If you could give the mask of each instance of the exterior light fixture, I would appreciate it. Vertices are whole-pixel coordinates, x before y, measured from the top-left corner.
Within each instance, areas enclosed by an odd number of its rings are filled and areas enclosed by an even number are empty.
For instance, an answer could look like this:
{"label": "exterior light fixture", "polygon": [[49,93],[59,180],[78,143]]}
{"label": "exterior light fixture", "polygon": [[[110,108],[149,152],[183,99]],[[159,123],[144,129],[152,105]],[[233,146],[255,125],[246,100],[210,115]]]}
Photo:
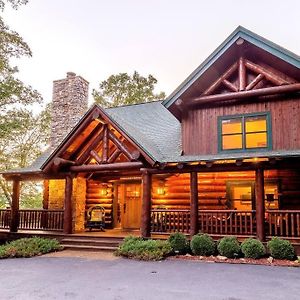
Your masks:
{"label": "exterior light fixture", "polygon": [[108,185],[104,184],[103,183],[100,189],[100,195],[103,196],[107,196],[108,194]]}

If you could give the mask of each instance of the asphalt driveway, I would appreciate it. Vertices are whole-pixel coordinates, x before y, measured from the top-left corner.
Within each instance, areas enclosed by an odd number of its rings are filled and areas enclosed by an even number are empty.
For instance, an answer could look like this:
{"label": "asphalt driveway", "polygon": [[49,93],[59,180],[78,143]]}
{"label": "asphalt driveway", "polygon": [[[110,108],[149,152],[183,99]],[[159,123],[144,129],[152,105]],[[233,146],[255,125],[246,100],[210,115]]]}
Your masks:
{"label": "asphalt driveway", "polygon": [[138,299],[161,299],[165,300],[172,299],[195,299],[199,300],[224,299],[230,300],[247,299],[271,299],[300,300],[300,268],[267,267],[261,266],[221,264],[185,261],[142,262],[123,259],[102,260],[98,259],[89,259],[78,257],[37,257],[29,259],[12,259],[0,261],[0,299],[31,299],[99,299],[103,300],[114,299],[118,300],[123,299],[133,300]]}

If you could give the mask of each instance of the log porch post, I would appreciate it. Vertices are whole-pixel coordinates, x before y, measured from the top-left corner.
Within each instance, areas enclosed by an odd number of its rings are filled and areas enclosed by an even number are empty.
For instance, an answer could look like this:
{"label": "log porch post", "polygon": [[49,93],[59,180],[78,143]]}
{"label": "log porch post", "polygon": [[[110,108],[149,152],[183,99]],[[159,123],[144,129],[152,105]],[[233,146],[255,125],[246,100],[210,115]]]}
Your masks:
{"label": "log porch post", "polygon": [[141,223],[141,235],[143,238],[147,238],[151,236],[151,199],[152,179],[152,174],[146,171],[143,171],[142,176],[142,202]]}
{"label": "log porch post", "polygon": [[264,170],[260,167],[256,169],[255,174],[255,189],[256,217],[257,233],[257,237],[260,241],[264,241],[265,239],[265,224],[264,217],[265,213],[264,196]]}
{"label": "log porch post", "polygon": [[190,233],[191,237],[196,234],[198,233],[198,179],[197,172],[191,172],[190,175]]}
{"label": "log porch post", "polygon": [[63,232],[66,234],[71,234],[72,232],[72,197],[73,183],[73,179],[70,175],[66,177],[65,182],[65,191],[64,210],[64,217]]}
{"label": "log porch post", "polygon": [[11,215],[10,228],[10,232],[16,232],[18,231],[19,221],[19,207],[20,189],[20,180],[18,179],[14,179],[13,182],[13,190],[11,208]]}

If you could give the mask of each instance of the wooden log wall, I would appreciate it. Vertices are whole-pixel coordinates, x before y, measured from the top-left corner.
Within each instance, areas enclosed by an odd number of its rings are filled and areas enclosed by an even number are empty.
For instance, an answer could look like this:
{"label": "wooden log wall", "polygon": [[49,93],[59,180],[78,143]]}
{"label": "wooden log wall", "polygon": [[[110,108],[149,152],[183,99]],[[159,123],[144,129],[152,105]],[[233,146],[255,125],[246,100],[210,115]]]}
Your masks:
{"label": "wooden log wall", "polygon": [[[198,173],[198,186],[199,210],[224,209],[229,209],[226,205],[226,182],[231,181],[250,181],[254,183],[255,179],[255,171],[244,171],[242,172],[231,172],[209,173]],[[189,174],[179,174],[163,178],[158,176],[153,176],[152,201],[152,207],[159,209],[190,209],[190,178]],[[280,205],[279,209],[300,209],[300,171],[284,170],[266,170],[264,174],[266,182],[278,182],[280,195]],[[252,209],[250,202],[243,204],[237,204],[236,206],[240,205],[239,209],[245,210]],[[162,187],[164,188],[165,194],[157,194]]]}
{"label": "wooden log wall", "polygon": [[299,98],[285,100],[279,100],[266,102],[264,101],[247,103],[217,107],[208,107],[200,109],[192,109],[182,118],[182,134],[183,150],[185,155],[218,154],[218,116],[224,116],[237,115],[249,113],[266,112],[270,112],[271,116],[272,136],[272,140],[273,150],[300,149],[300,130],[297,129],[300,127],[300,118],[298,117],[300,113],[300,103]]}
{"label": "wooden log wall", "polygon": [[107,195],[101,195],[101,191],[103,188],[103,184],[101,181],[89,180],[87,181],[86,200],[86,212],[91,207],[95,205],[100,205],[104,207],[105,209],[105,215],[106,225],[108,228],[112,227],[113,219],[113,187],[112,183],[104,183],[107,187]]}

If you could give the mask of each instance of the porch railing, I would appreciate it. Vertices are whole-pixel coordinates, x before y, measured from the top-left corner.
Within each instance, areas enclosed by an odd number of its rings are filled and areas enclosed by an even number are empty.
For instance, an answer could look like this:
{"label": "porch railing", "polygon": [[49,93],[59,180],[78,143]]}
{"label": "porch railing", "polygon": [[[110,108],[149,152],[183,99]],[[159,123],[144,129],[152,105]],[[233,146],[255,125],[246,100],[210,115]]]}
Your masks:
{"label": "porch railing", "polygon": [[266,210],[266,232],[267,236],[278,236],[285,237],[300,238],[300,210]]}
{"label": "porch railing", "polygon": [[220,235],[251,235],[251,236],[256,234],[256,227],[255,210],[248,211],[236,210],[199,210],[199,232]]}
{"label": "porch railing", "polygon": [[190,225],[190,210],[172,210],[160,209],[156,209],[151,211],[151,233],[170,233],[178,231],[184,233],[189,233]]}
{"label": "porch railing", "polygon": [[5,229],[9,228],[10,224],[11,211],[8,209],[0,209],[0,227],[1,229]]}
{"label": "porch railing", "polygon": [[19,211],[19,229],[30,230],[43,230],[58,231],[63,230],[63,226],[64,212],[63,210],[49,210],[29,209],[23,209]]}

